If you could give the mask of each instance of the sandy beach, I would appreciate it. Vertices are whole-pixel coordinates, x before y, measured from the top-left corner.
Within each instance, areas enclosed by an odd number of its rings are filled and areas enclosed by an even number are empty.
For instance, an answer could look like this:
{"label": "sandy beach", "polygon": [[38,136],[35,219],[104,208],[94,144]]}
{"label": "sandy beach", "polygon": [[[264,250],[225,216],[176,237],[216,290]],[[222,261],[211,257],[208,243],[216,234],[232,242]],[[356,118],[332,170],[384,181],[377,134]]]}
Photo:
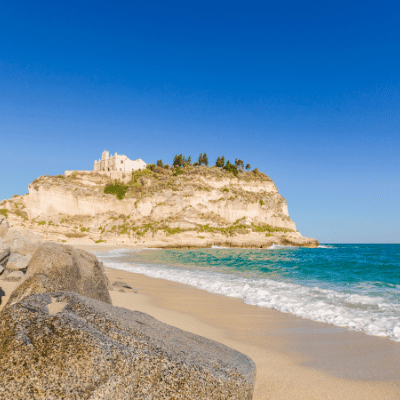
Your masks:
{"label": "sandy beach", "polygon": [[[371,336],[326,324],[311,321],[270,309],[243,304],[242,300],[209,293],[192,287],[165,280],[114,269],[106,268],[106,273],[111,282],[122,281],[134,288],[137,293],[113,291],[110,292],[114,305],[144,312],[166,323],[220,342],[250,356],[256,364],[257,373],[254,400],[276,399],[400,399],[400,343],[396,343],[385,338]],[[13,289],[18,283],[1,282],[2,296],[2,307]],[[107,246],[78,246],[89,251],[105,251],[112,248]]]}

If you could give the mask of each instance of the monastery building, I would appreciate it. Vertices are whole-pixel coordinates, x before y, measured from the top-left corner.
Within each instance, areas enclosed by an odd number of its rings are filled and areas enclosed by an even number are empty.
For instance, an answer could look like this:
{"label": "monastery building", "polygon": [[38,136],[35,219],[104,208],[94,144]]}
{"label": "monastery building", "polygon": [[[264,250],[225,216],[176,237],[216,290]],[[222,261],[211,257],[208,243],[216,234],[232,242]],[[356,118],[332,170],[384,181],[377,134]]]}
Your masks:
{"label": "monastery building", "polygon": [[105,171],[115,171],[128,172],[140,169],[145,169],[147,165],[144,161],[140,159],[134,160],[130,160],[126,155],[120,155],[116,154],[110,157],[108,151],[104,151],[100,160],[98,161],[94,161],[94,172]]}

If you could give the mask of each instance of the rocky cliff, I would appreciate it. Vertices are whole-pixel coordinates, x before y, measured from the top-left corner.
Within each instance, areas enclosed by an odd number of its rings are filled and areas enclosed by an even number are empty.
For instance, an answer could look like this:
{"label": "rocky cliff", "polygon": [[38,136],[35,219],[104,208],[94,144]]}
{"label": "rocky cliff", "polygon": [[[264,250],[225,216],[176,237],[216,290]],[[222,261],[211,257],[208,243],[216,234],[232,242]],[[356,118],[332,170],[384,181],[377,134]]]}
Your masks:
{"label": "rocky cliff", "polygon": [[318,240],[301,237],[289,215],[286,200],[280,195],[274,182],[266,175],[256,170],[249,172],[239,171],[237,176],[220,168],[199,166],[188,166],[184,168],[167,169],[156,167],[151,170],[135,171],[130,175],[121,174],[118,183],[105,174],[81,171],[55,176],[43,176],[33,181],[29,186],[29,194],[0,202],[0,212],[7,216],[11,224],[16,227],[28,227],[40,233],[44,238],[69,243],[121,243],[140,246],[165,247],[208,247],[214,245],[241,247],[268,247],[272,244],[288,244],[314,247],[318,245]]}

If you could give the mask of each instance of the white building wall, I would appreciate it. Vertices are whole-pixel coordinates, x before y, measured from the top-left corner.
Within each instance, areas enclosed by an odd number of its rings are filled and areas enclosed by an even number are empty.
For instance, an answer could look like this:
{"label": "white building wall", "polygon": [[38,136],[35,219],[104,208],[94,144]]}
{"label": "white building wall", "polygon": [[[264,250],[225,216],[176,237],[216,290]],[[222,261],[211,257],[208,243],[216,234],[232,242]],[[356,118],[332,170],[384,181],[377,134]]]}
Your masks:
{"label": "white building wall", "polygon": [[130,160],[127,156],[123,155],[118,155],[116,152],[114,156],[109,157],[109,151],[104,151],[100,160],[94,162],[94,172],[102,172],[100,171],[108,172],[112,171],[125,172],[130,172],[135,170],[142,169],[146,168],[147,164],[143,160],[139,159],[135,160]]}

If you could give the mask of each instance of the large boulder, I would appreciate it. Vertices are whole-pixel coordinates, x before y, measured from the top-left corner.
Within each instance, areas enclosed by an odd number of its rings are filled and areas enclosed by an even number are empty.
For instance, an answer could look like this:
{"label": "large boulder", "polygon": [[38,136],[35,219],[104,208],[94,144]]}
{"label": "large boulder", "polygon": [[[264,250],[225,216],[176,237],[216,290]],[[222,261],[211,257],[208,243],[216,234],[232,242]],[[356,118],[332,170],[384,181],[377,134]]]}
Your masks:
{"label": "large boulder", "polygon": [[104,267],[93,254],[67,245],[58,244],[51,242],[46,242],[38,249],[32,257],[27,267],[27,271],[24,282],[16,288],[10,297],[9,302],[16,303],[24,297],[30,294],[43,293],[47,292],[70,291],[112,304],[108,289],[109,280],[104,273]]}
{"label": "large boulder", "polygon": [[11,250],[9,245],[5,244],[0,244],[0,266],[2,266],[6,265],[9,259]]}
{"label": "large boulder", "polygon": [[[25,270],[30,262],[31,256],[24,256],[20,254],[16,253],[11,253],[11,254],[8,259],[8,262],[5,264],[7,269],[14,270]],[[1,265],[1,260],[0,263]]]}
{"label": "large boulder", "polygon": [[221,344],[165,324],[143,313],[113,306],[75,293],[50,293],[28,296],[16,304],[6,306],[1,313],[0,324],[0,399],[20,398],[25,399],[100,399],[104,400],[141,399],[209,399],[252,400],[255,375],[255,364],[250,358]]}
{"label": "large boulder", "polygon": [[41,245],[41,240],[31,240],[23,235],[23,233],[19,231],[14,229],[10,229],[4,237],[3,243],[8,244],[11,248],[11,252],[16,253],[23,255],[30,255],[34,253]]}
{"label": "large boulder", "polygon": [[0,215],[0,238],[3,238],[8,233],[9,229],[9,225],[8,221],[5,217],[4,215]]}

